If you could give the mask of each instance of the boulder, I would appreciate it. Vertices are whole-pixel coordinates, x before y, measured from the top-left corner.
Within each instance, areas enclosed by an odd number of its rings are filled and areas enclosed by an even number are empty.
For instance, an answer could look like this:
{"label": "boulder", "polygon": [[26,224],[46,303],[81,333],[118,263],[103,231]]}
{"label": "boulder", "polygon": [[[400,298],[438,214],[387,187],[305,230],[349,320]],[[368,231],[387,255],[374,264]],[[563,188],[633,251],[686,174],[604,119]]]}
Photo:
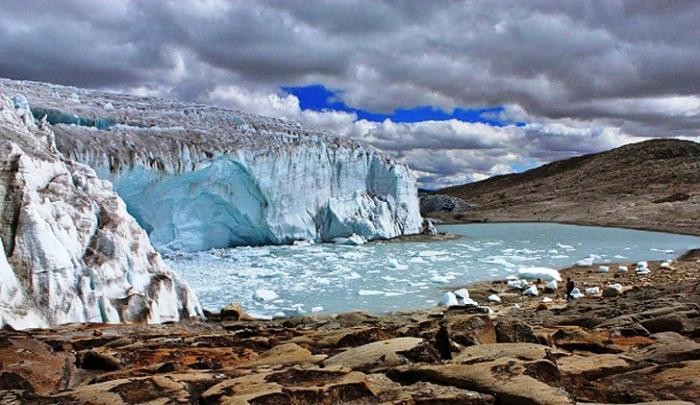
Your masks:
{"label": "boulder", "polygon": [[464,346],[468,346],[477,344],[496,343],[496,334],[495,325],[488,315],[468,314],[455,315],[450,316],[442,322],[448,335],[449,339]]}
{"label": "boulder", "polygon": [[602,296],[606,298],[619,296],[622,294],[623,288],[621,284],[617,283],[613,284],[611,284],[607,285],[603,291]]}
{"label": "boulder", "polygon": [[220,312],[219,316],[221,321],[248,321],[253,320],[243,309],[241,305],[237,303],[233,303],[223,308]]}
{"label": "boulder", "polygon": [[538,343],[539,341],[530,325],[520,320],[514,319],[506,319],[499,321],[496,325],[496,338],[498,343],[516,343],[520,342],[527,343]]}

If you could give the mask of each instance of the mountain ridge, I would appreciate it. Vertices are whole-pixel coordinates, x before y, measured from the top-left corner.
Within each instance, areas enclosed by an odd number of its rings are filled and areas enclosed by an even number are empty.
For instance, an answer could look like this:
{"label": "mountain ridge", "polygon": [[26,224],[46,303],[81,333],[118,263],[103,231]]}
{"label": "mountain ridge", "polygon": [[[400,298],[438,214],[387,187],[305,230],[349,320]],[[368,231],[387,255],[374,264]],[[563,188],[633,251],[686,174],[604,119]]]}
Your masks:
{"label": "mountain ridge", "polygon": [[676,139],[655,139],[627,145],[599,153],[578,156],[549,163],[522,173],[501,175],[477,182],[441,189],[434,192],[454,196],[476,205],[473,210],[440,216],[447,221],[546,221],[592,225],[617,226],[700,235],[700,143]]}

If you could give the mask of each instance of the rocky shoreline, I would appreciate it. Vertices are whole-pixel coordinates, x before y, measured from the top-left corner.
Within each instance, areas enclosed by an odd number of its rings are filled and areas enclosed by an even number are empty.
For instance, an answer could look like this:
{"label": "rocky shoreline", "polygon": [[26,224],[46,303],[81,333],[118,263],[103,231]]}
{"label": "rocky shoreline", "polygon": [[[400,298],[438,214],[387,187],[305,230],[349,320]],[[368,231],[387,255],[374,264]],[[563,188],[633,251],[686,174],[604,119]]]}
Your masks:
{"label": "rocky shoreline", "polygon": [[492,314],[472,305],[377,316],[359,312],[268,321],[248,321],[239,307],[233,306],[205,321],[186,321],[160,325],[135,325],[82,324],[43,329],[0,332],[0,403],[66,404],[71,403],[114,404],[126,403],[257,404],[343,403],[460,404],[700,403],[700,251],[692,251],[662,268],[660,262],[649,262],[650,274],[619,273],[612,264],[608,273],[598,272],[598,266],[574,267],[563,271],[564,277],[572,277],[581,289],[619,283],[624,289],[616,296],[590,296],[567,303],[560,291],[527,298],[501,280],[468,286],[471,298],[484,304],[488,295],[497,294],[502,302],[489,304]]}

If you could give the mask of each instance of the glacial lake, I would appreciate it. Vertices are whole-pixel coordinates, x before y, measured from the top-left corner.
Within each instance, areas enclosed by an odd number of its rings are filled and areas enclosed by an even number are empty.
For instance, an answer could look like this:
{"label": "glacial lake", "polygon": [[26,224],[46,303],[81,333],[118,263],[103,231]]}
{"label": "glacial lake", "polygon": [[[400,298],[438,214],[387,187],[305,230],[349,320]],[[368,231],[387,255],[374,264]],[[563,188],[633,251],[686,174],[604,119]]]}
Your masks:
{"label": "glacial lake", "polygon": [[[205,309],[216,311],[233,302],[241,303],[246,311],[258,317],[316,313],[336,313],[354,310],[363,310],[376,313],[433,307],[439,301],[446,287],[493,279],[502,279],[524,267],[541,266],[560,269],[587,258],[597,263],[671,259],[692,248],[700,248],[700,237],[614,228],[580,226],[545,223],[496,223],[488,224],[442,225],[439,231],[464,235],[460,239],[437,242],[373,242],[358,246],[323,244],[300,246],[273,246],[220,249],[171,257],[166,260],[195,291]],[[272,290],[280,298],[265,301],[253,296],[256,290]]]}

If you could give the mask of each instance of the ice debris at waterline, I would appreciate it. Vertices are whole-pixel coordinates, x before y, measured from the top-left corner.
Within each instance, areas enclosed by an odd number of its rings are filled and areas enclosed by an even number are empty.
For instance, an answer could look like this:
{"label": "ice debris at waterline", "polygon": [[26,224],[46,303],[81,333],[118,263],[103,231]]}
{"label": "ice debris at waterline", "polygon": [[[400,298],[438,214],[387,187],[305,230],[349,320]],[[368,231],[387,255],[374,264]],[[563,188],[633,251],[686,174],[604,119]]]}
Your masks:
{"label": "ice debris at waterline", "polygon": [[58,148],[67,156],[92,167],[101,178],[110,180],[132,214],[148,233],[152,243],[160,249],[191,251],[242,245],[285,244],[300,240],[330,241],[345,237],[349,243],[360,244],[365,240],[382,239],[420,232],[422,223],[415,180],[408,167],[374,148],[355,141],[338,138],[321,131],[307,129],[286,120],[261,117],[216,107],[86,90],[40,83],[0,80],[0,89],[24,94],[33,107],[79,117],[82,123],[115,121],[115,125],[68,125],[66,120],[52,120]]}
{"label": "ice debris at waterline", "polygon": [[[311,308],[323,306],[322,314],[330,314],[358,310],[379,313],[434,307],[446,290],[452,291],[475,282],[511,278],[517,289],[511,292],[519,295],[531,283],[518,277],[518,269],[530,267],[565,268],[590,254],[601,256],[601,263],[615,263],[613,257],[623,251],[628,258],[627,263],[643,259],[657,260],[667,258],[663,252],[649,252],[649,247],[672,248],[680,252],[700,245],[700,237],[647,232],[624,229],[573,226],[557,224],[494,224],[440,225],[438,230],[465,236],[460,239],[433,242],[411,241],[398,243],[379,241],[361,245],[317,244],[282,245],[221,249],[199,252],[165,255],[166,260],[194,290],[205,309],[216,311],[233,302],[239,302],[247,312],[271,317],[296,304],[303,304],[307,314]],[[273,301],[260,301],[253,298],[255,291],[262,288],[273,291],[280,297]],[[577,249],[566,258],[562,258],[557,243],[562,241],[575,241]],[[543,280],[540,284],[540,293],[544,292],[549,282]],[[562,284],[557,282],[560,295]],[[485,298],[479,304],[488,303]]]}
{"label": "ice debris at waterline", "polygon": [[35,123],[24,96],[14,97],[14,103],[0,91],[0,324],[19,329],[75,322],[164,322],[202,315],[199,303],[190,289],[175,276],[150,244],[146,234],[126,211],[124,203],[112,189],[108,182],[98,179],[93,170],[60,156],[53,146],[54,134],[45,122]]}

